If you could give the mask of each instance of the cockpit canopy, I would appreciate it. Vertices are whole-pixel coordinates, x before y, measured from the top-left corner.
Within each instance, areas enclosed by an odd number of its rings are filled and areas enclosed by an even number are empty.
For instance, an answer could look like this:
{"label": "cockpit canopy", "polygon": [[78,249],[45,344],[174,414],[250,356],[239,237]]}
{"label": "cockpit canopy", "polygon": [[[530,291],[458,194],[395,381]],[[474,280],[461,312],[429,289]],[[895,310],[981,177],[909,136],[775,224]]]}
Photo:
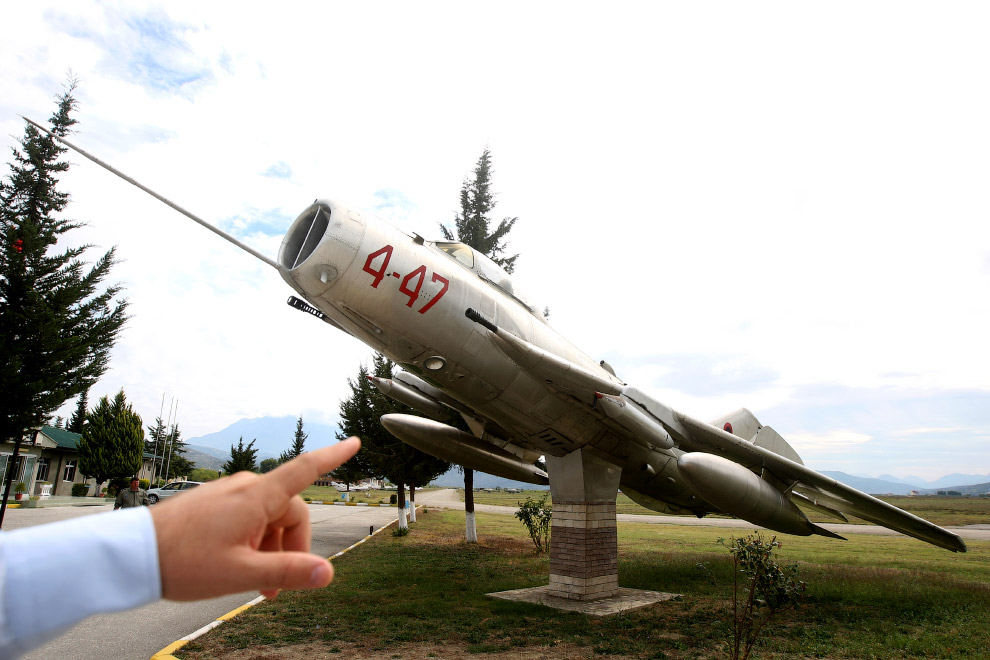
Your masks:
{"label": "cockpit canopy", "polygon": [[460,242],[436,242],[435,246],[465,267],[477,274],[481,278],[514,298],[528,308],[531,313],[542,321],[546,322],[542,311],[532,298],[527,295],[516,287],[507,273],[487,256]]}

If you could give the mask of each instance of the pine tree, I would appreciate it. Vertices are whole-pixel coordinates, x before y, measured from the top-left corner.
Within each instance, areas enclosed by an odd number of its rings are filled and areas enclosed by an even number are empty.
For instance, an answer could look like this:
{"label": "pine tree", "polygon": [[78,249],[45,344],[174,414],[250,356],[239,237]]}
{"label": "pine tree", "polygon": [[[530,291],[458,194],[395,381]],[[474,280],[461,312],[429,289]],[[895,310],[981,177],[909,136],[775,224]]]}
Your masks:
{"label": "pine tree", "polygon": [[[502,257],[505,247],[505,237],[514,225],[518,218],[504,218],[493,232],[489,232],[491,221],[489,216],[495,205],[494,194],[491,190],[491,178],[492,174],[490,152],[487,147],[479,159],[474,172],[474,181],[467,180],[463,183],[460,195],[461,212],[455,218],[456,237],[441,223],[441,229],[447,240],[457,240],[488,256],[508,273],[512,273],[518,254],[508,257]],[[473,470],[462,468],[464,480],[466,523],[466,538],[468,542],[477,542],[477,535],[474,521]],[[543,313],[549,318],[549,308]]]}
{"label": "pine tree", "polygon": [[84,476],[94,478],[97,484],[95,496],[100,496],[101,484],[109,479],[125,479],[137,474],[141,467],[144,448],[144,435],[141,418],[126,401],[124,391],[120,390],[111,403],[107,396],[102,397],[93,412],[88,415],[86,425],[78,444],[79,460],[79,470]]}
{"label": "pine tree", "polygon": [[[400,526],[405,526],[405,485],[424,486],[449,469],[450,464],[420,451],[404,443],[393,436],[381,425],[380,419],[384,414],[396,413],[415,414],[414,410],[383,395],[368,380],[369,371],[361,364],[356,381],[348,380],[352,395],[340,404],[340,432],[337,436],[340,440],[354,435],[361,439],[362,447],[358,454],[347,463],[356,462],[353,470],[362,470],[370,476],[387,479],[398,487],[398,495],[400,510]],[[394,364],[387,357],[377,354],[373,358],[373,375],[383,378],[391,378]],[[334,476],[337,480],[352,483],[340,477],[335,470]]]}
{"label": "pine tree", "polygon": [[[16,461],[23,435],[32,428],[38,428],[67,400],[84,392],[105,373],[113,346],[126,319],[126,301],[118,299],[120,286],[100,287],[116,261],[113,248],[89,266],[81,259],[89,246],[58,248],[61,237],[82,224],[60,216],[70,197],[57,189],[58,177],[70,167],[67,161],[60,160],[65,150],[54,138],[27,124],[19,149],[15,147],[9,175],[0,185],[0,344],[3,348],[0,363],[0,441],[14,442],[14,457]],[[58,99],[57,108],[50,120],[51,129],[56,136],[67,136],[76,121],[71,116],[76,104],[73,80]],[[1,523],[13,474],[10,470],[0,509]]]}
{"label": "pine tree", "polygon": [[245,447],[243,440],[241,436],[237,447],[231,446],[231,459],[222,465],[223,472],[229,475],[237,472],[244,471],[256,472],[258,470],[256,460],[258,450],[254,448],[255,438]]}
{"label": "pine tree", "polygon": [[474,180],[464,180],[460,193],[461,212],[455,216],[455,235],[444,224],[440,225],[441,230],[447,240],[457,240],[468,245],[489,257],[508,273],[512,274],[518,254],[508,257],[502,256],[505,250],[505,237],[519,218],[514,217],[501,220],[494,231],[490,231],[491,220],[489,216],[496,204],[494,194],[491,190],[491,178],[492,174],[490,150],[486,148],[479,159],[474,171]]}
{"label": "pine tree", "polygon": [[278,460],[280,463],[284,463],[304,453],[304,444],[309,435],[303,432],[303,423],[301,415],[297,421],[296,429],[294,435],[293,443],[290,449],[282,452]]}
{"label": "pine tree", "polygon": [[80,394],[76,410],[70,418],[67,425],[66,429],[72,432],[81,434],[83,430],[88,409],[88,388]]}

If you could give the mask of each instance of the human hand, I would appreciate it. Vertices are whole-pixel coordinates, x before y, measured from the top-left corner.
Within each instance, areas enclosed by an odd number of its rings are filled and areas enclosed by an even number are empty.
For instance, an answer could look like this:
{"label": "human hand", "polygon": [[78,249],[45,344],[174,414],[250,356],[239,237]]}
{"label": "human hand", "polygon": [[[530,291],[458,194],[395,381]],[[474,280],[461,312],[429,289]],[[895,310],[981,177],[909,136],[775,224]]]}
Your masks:
{"label": "human hand", "polygon": [[163,598],[181,601],[196,600],[256,589],[269,598],[275,597],[281,589],[311,589],[324,587],[332,581],[333,569],[329,561],[310,553],[310,529],[308,509],[298,494],[319,476],[341,465],[358,451],[361,443],[356,437],[335,445],[304,454],[266,474],[242,472],[205,484],[151,508],[157,539]]}

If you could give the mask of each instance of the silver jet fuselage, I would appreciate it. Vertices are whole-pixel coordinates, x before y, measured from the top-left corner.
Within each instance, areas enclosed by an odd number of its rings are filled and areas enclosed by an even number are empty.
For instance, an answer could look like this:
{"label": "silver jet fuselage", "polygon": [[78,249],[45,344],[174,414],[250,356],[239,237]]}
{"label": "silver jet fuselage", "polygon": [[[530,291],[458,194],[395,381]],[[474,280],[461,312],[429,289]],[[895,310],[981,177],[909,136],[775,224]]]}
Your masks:
{"label": "silver jet fuselage", "polygon": [[[278,256],[278,267],[286,282],[341,329],[433,384],[477,414],[486,432],[511,444],[518,455],[564,455],[579,448],[593,447],[612,463],[623,468],[622,487],[643,503],[659,511],[701,513],[716,510],[702,501],[678,478],[675,450],[624,443],[611,431],[608,417],[594,407],[595,397],[587,390],[568,392],[566,382],[549,388],[547,374],[524,368],[507,353],[485,326],[466,317],[470,308],[493,326],[589,373],[618,394],[624,383],[553,330],[532,303],[515,290],[507,274],[482,255],[459,243],[433,243],[401,232],[385,222],[329,200],[317,200],[298,217],[287,232]],[[585,406],[576,406],[567,397],[577,398]]]}

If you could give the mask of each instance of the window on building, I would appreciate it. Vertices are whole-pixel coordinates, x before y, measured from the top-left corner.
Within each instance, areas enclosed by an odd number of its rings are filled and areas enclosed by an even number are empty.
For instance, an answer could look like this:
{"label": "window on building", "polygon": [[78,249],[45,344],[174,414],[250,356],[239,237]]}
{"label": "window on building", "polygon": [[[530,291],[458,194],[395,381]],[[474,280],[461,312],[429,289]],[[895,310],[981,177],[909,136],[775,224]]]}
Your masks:
{"label": "window on building", "polygon": [[63,481],[72,482],[75,478],[77,460],[68,460],[65,465],[63,473]]}
{"label": "window on building", "polygon": [[49,476],[50,462],[48,457],[41,457],[38,462],[37,473],[37,481],[49,481]]}

